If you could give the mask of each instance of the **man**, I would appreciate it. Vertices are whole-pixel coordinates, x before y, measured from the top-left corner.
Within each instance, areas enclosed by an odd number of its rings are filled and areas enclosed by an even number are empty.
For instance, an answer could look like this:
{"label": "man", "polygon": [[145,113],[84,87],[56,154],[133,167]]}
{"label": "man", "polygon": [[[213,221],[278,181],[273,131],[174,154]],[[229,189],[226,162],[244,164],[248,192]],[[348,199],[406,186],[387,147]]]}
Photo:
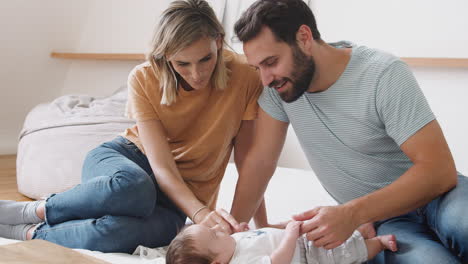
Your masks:
{"label": "man", "polygon": [[396,57],[386,53],[348,42],[327,44],[321,38],[312,12],[302,0],[257,0],[235,24],[235,31],[243,46],[248,62],[258,70],[265,88],[259,100],[260,109],[254,139],[255,143],[245,159],[246,164],[241,171],[232,213],[239,221],[247,221],[254,213],[261,214],[264,207],[262,196],[273,173],[286,136],[288,124],[292,125],[310,164],[324,187],[340,204],[336,206],[318,207],[295,216],[295,220],[305,220],[302,230],[316,247],[336,248],[351,235],[354,229],[365,223],[374,222],[379,234],[395,234],[400,246],[399,251],[382,253],[375,260],[379,263],[468,263],[468,213],[465,209],[468,198],[468,178],[457,173],[451,154],[440,127],[408,66]]}

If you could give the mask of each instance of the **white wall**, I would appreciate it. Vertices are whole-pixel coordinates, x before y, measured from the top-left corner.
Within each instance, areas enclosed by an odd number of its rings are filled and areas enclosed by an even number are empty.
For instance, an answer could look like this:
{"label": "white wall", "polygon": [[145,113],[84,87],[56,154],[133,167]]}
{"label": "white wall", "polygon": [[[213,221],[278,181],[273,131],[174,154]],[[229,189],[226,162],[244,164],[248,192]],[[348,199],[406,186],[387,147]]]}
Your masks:
{"label": "white wall", "polygon": [[[13,1],[1,1],[0,6],[0,58],[0,78],[2,82],[0,89],[2,104],[0,104],[0,154],[16,153],[17,139],[27,113],[36,105],[43,102],[48,102],[61,95],[73,93],[83,93],[99,96],[107,95],[126,83],[128,72],[139,62],[89,61],[51,59],[49,55],[51,51],[75,52],[132,53],[146,52],[150,41],[155,24],[163,10],[167,7],[171,0],[138,0],[134,1],[122,0],[82,0],[78,1],[48,0],[39,1],[31,0],[17,0]],[[223,18],[225,0],[211,0],[219,18]]]}
{"label": "white wall", "polygon": [[[82,61],[53,59],[49,57],[50,51],[105,52],[146,52],[156,20],[171,0],[86,0],[74,1],[52,0],[16,0],[0,2],[0,58],[1,99],[0,110],[0,154],[16,153],[17,137],[27,113],[34,105],[51,100],[59,95],[71,93],[86,93],[99,96],[108,94],[125,83],[129,71],[137,62]],[[463,14],[463,10],[468,10],[468,2],[461,0],[449,0],[442,2],[433,0],[395,1],[358,0],[354,1],[321,0],[307,1],[316,13],[319,26],[325,40],[330,41],[344,39],[390,51],[400,56],[459,56],[468,57],[468,36],[465,32],[468,27],[468,18]],[[465,135],[468,111],[463,102],[468,98],[468,69],[414,68],[415,74],[443,128],[459,169],[468,174],[468,139]],[[241,12],[253,0],[212,0],[218,15],[226,26],[228,38],[232,37],[232,26]],[[279,165],[294,167],[309,168],[292,130],[290,130],[287,143]],[[395,29],[395,25],[403,26],[403,33]],[[240,49],[240,45],[236,43],[235,48]]]}
{"label": "white wall", "polygon": [[[160,15],[170,2],[170,0],[143,0],[135,1],[119,0],[91,1],[89,7],[88,18],[84,21],[81,38],[72,51],[81,52],[112,53],[141,53],[147,51],[150,43],[153,30]],[[70,65],[61,94],[66,94],[79,92],[100,95],[105,95],[121,86],[126,84],[128,72],[139,62],[93,61],[67,61]]]}
{"label": "white wall", "polygon": [[52,47],[70,47],[79,41],[83,22],[86,21],[89,1],[69,1],[54,0],[32,1],[19,0],[17,1],[1,1],[0,6],[0,78],[1,82],[0,91],[1,96],[0,113],[0,154],[16,152],[16,138],[20,130],[26,113],[39,102],[49,100],[57,96],[62,88],[68,68],[66,64],[59,61],[52,61],[48,56]]}
{"label": "white wall", "polygon": [[[436,0],[398,0],[386,1],[364,0],[347,1],[337,0],[305,0],[314,12],[323,39],[328,42],[347,40],[363,45],[388,51],[398,56],[405,57],[457,57],[468,58],[468,36],[466,32],[468,27],[468,17],[464,14],[468,8],[468,1],[462,0],[448,0],[443,2]],[[465,105],[468,98],[468,68],[447,68],[413,67],[414,72],[444,132],[459,171],[468,174],[468,138],[465,133],[468,129],[468,109]],[[287,142],[278,165],[283,166],[311,169],[295,137],[294,131],[289,128]],[[233,35],[232,26],[240,15],[254,0],[239,0],[237,1],[228,1],[224,21],[227,28],[229,40]],[[238,51],[242,52],[242,43],[232,43],[233,47]]]}
{"label": "white wall", "polygon": [[413,0],[409,1],[405,0],[378,1],[374,0],[356,0],[352,1],[330,0],[314,0],[313,7],[316,12],[317,23],[324,39],[328,41],[334,41],[346,39],[372,47],[376,47],[393,53],[402,57],[461,57],[468,58],[468,50],[466,46],[468,42],[468,19],[466,15],[468,8],[468,0]]}

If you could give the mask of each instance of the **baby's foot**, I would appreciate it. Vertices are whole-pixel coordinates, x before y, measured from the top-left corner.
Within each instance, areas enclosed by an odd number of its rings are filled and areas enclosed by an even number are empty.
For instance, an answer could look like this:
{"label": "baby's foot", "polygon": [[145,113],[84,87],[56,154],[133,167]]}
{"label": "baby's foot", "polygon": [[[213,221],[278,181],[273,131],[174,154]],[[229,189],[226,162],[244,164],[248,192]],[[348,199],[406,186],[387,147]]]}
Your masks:
{"label": "baby's foot", "polygon": [[368,239],[376,237],[376,233],[375,229],[373,225],[373,223],[365,223],[358,227],[358,229],[357,229],[365,239]]}
{"label": "baby's foot", "polygon": [[397,251],[397,244],[395,235],[382,235],[384,236],[379,236],[377,237],[385,249],[390,250],[394,252]]}

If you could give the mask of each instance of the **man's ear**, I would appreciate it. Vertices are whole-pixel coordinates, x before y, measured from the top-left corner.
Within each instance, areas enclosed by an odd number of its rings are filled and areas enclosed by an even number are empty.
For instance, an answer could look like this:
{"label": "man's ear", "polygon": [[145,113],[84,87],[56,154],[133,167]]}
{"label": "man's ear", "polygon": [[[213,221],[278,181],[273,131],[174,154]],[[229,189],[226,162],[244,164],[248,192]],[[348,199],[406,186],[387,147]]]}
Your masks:
{"label": "man's ear", "polygon": [[310,45],[313,40],[313,35],[309,26],[303,24],[303,25],[300,26],[296,33],[296,39],[298,46],[302,48],[302,49],[306,49]]}

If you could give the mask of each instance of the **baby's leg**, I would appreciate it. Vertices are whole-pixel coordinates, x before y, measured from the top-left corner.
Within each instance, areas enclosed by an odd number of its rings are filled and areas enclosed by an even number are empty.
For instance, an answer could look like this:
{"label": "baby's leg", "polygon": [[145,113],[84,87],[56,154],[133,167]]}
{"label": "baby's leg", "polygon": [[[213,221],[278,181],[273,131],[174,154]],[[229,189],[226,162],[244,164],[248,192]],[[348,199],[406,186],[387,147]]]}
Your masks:
{"label": "baby's leg", "polygon": [[374,226],[372,222],[370,222],[368,223],[362,224],[362,225],[357,228],[357,229],[365,239],[374,238],[376,235],[376,231]]}
{"label": "baby's leg", "polygon": [[[368,249],[369,247],[364,238],[359,231],[355,231],[343,244],[333,249],[329,250],[322,248],[318,248],[314,247],[312,242],[309,241],[307,244],[307,251],[306,257],[309,263],[338,263],[343,264],[362,263],[368,261]],[[381,251],[380,241],[377,245]]]}
{"label": "baby's leg", "polygon": [[382,235],[384,236],[379,236],[365,240],[366,248],[367,246],[368,256],[368,260],[372,259],[379,253],[383,250],[390,250],[394,252],[397,251],[397,246],[396,239],[394,235]]}

